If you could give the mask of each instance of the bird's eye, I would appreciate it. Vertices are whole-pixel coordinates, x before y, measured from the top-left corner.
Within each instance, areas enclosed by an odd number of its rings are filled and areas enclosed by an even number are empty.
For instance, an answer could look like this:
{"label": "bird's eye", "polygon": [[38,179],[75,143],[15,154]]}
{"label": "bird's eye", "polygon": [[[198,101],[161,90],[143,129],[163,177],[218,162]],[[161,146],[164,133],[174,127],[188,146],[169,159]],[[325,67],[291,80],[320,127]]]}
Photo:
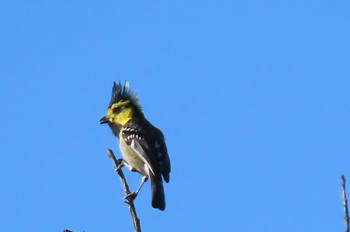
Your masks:
{"label": "bird's eye", "polygon": [[123,109],[121,108],[123,107],[119,106],[113,109],[113,113],[116,114],[121,113],[119,112]]}

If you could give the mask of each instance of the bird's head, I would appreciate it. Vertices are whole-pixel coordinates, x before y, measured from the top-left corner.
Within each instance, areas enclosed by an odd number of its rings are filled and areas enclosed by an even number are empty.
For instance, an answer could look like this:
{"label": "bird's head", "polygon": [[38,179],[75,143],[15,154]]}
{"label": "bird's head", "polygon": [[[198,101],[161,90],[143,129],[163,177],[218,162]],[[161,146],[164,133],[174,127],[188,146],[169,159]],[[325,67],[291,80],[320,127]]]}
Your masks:
{"label": "bird's head", "polygon": [[100,124],[107,123],[112,127],[114,125],[123,126],[130,121],[135,114],[142,114],[140,105],[139,105],[137,96],[129,89],[129,84],[126,80],[123,86],[120,82],[118,84],[114,83],[112,90],[112,96],[105,116],[101,118],[99,122]]}

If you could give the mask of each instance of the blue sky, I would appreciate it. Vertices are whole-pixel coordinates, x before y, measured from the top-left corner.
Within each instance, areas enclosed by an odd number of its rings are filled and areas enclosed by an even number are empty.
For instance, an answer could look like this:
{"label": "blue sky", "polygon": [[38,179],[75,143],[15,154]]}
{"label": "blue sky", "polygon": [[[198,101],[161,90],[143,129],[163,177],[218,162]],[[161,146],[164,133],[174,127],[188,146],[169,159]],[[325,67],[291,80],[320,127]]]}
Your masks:
{"label": "blue sky", "polygon": [[[119,180],[105,151],[110,147],[120,156],[116,140],[107,126],[98,124],[109,102],[113,81],[129,80],[131,88],[137,93],[147,118],[164,132],[172,165],[170,183],[165,185],[167,207],[164,212],[152,209],[150,203],[150,187],[147,183],[135,200],[143,231],[254,231],[273,232],[318,231],[343,231],[343,211],[341,199],[340,175],[344,173],[350,178],[349,138],[350,58],[350,1],[218,1],[204,2],[198,1],[104,1],[7,1],[0,4],[0,128],[1,132],[0,189],[0,231],[62,231],[65,227],[77,232],[110,231],[132,231],[132,225],[127,207],[122,201],[123,193]],[[133,190],[138,186],[141,176],[124,170]]]}

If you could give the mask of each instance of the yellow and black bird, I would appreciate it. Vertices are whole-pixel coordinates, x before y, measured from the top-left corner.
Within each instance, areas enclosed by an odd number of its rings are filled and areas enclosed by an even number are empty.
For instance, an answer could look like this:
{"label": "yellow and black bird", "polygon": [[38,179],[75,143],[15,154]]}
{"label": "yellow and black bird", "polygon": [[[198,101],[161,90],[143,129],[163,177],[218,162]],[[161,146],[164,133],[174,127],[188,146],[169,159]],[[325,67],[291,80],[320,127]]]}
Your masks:
{"label": "yellow and black bird", "polygon": [[163,133],[146,119],[138,102],[138,98],[129,88],[127,80],[123,85],[119,82],[118,84],[114,83],[112,90],[112,96],[105,116],[100,119],[99,124],[108,123],[114,134],[119,140],[119,145],[123,158],[123,164],[128,167],[131,171],[136,171],[143,175],[142,181],[140,187],[132,194],[135,198],[146,181],[150,178],[152,193],[152,207],[157,208],[163,211],[166,205],[162,177],[164,178],[165,182],[169,183],[169,174],[171,170],[171,166]]}

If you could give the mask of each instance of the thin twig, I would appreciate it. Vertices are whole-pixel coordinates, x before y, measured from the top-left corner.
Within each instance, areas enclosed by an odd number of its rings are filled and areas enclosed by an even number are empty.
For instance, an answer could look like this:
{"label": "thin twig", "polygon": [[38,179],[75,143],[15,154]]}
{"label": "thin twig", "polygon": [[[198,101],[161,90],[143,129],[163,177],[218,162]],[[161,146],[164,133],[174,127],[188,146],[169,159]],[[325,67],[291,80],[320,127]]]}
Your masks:
{"label": "thin twig", "polygon": [[[125,195],[126,196],[128,196],[130,194],[130,190],[122,170],[120,167],[121,165],[121,161],[117,159],[116,158],[112,150],[108,148],[107,152],[109,159],[110,157],[112,161],[114,164],[114,166],[115,170],[118,174],[122,183]],[[135,232],[141,232],[140,221],[138,217],[137,218],[136,209],[132,198],[131,200],[127,200],[125,201],[128,205],[128,207],[130,211],[134,227],[135,228]]]}
{"label": "thin twig", "polygon": [[344,175],[341,176],[342,184],[342,196],[343,200],[344,214],[345,214],[344,218],[345,228],[345,232],[349,232],[349,219],[348,206],[346,192],[346,180]]}

